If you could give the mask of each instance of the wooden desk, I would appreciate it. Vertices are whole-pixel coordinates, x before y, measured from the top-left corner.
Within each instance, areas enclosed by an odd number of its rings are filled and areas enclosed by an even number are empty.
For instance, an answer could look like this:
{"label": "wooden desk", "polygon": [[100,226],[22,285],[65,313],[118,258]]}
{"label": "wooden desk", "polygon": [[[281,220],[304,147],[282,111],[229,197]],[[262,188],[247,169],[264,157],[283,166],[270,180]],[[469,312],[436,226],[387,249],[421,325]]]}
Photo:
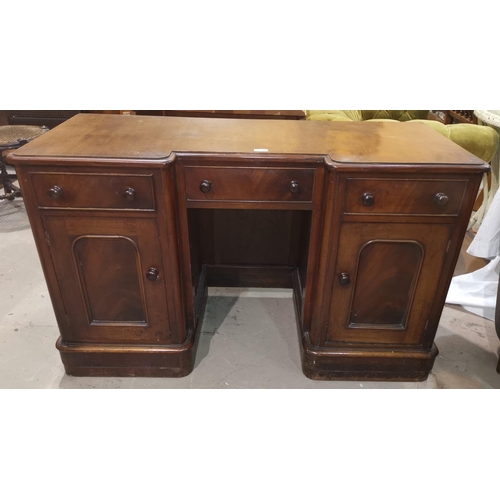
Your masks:
{"label": "wooden desk", "polygon": [[438,351],[433,342],[446,294],[482,176],[489,166],[423,124],[413,123],[284,121],[154,117],[80,114],[8,156],[15,164],[61,334],[57,344],[68,375],[125,376],[185,376],[192,370],[208,286],[261,286],[293,288],[304,374],[317,379],[423,380],[428,376]]}

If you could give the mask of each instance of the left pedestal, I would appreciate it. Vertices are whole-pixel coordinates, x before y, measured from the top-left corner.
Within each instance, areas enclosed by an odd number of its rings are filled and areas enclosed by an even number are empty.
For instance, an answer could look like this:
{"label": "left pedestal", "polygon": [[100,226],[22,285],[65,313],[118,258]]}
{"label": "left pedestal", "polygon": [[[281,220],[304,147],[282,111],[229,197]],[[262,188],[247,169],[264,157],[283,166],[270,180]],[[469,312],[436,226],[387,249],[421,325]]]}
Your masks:
{"label": "left pedestal", "polygon": [[57,344],[67,374],[79,376],[184,376],[192,371],[195,351],[194,334],[188,335],[183,327],[178,274],[175,214],[167,209],[171,189],[168,169],[146,169],[138,164],[136,168],[80,169],[69,166],[18,168],[18,174],[61,335]]}

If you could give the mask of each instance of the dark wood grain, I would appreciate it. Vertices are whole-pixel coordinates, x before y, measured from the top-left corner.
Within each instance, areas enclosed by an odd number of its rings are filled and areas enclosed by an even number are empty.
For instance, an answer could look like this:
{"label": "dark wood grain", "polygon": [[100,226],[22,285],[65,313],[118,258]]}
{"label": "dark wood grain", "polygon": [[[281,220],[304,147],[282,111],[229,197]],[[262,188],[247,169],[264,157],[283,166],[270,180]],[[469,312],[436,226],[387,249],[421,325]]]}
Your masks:
{"label": "dark wood grain", "polygon": [[[406,326],[407,317],[415,291],[425,251],[421,244],[417,241],[391,240],[378,239],[367,242],[359,252],[356,273],[356,280],[350,309],[349,328],[379,328],[383,327],[403,330]],[[339,283],[343,286],[349,286],[351,281],[348,273],[340,273]]]}
{"label": "dark wood grain", "polygon": [[[215,259],[213,264],[222,265],[289,265],[291,245],[293,212],[287,211],[228,210],[227,210],[215,210],[214,215],[214,231]],[[291,265],[298,265],[296,259]]]}
{"label": "dark wood grain", "polygon": [[180,264],[179,247],[178,209],[175,187],[174,167],[175,161],[175,156],[159,172],[161,176],[155,184],[157,190],[156,199],[162,200],[157,209],[159,235],[162,252],[166,291],[170,322],[170,333],[173,344],[184,344],[192,333],[188,331],[185,312],[185,305],[183,301],[181,268]]}
{"label": "dark wood grain", "polygon": [[[143,293],[141,270],[137,246],[134,241],[123,236],[101,236],[90,235],[79,237],[73,244],[73,251],[80,283],[86,304],[90,324],[105,323],[138,323],[147,324],[144,291]],[[156,282],[157,274],[153,271],[151,275]],[[150,279],[147,270],[146,278]]]}
{"label": "dark wood grain", "polygon": [[251,287],[274,288],[293,288],[293,274],[296,268],[292,267],[278,266],[246,266],[235,265],[231,266],[207,266],[207,286],[222,287]]}

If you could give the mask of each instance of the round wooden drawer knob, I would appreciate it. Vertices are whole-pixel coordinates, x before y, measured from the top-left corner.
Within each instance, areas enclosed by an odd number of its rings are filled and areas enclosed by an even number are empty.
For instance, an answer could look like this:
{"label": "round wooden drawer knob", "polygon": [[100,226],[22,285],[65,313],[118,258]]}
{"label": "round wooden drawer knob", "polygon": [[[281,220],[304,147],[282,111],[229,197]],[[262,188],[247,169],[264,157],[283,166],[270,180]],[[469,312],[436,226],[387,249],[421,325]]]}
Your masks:
{"label": "round wooden drawer knob", "polygon": [[443,206],[447,204],[449,200],[449,197],[443,193],[437,193],[434,198],[435,203],[440,206]]}
{"label": "round wooden drawer knob", "polygon": [[289,185],[289,190],[292,194],[296,194],[300,192],[300,186],[298,182],[296,181],[291,181]]}
{"label": "round wooden drawer knob", "polygon": [[211,190],[212,186],[212,185],[211,181],[207,180],[205,180],[201,182],[200,187],[200,191],[204,192],[202,193],[207,193]]}
{"label": "round wooden drawer knob", "polygon": [[132,188],[127,188],[124,192],[123,196],[125,200],[129,201],[133,201],[135,198],[136,191]]}
{"label": "round wooden drawer knob", "polygon": [[159,275],[159,271],[158,270],[154,268],[150,268],[146,273],[146,278],[150,281],[155,281],[157,280]]}
{"label": "round wooden drawer knob", "polygon": [[339,273],[339,281],[341,285],[345,286],[350,284],[350,278],[349,274],[345,273],[341,273],[340,275]]}
{"label": "round wooden drawer knob", "polygon": [[375,202],[375,197],[370,193],[364,193],[361,198],[362,202],[365,206],[372,206]]}
{"label": "round wooden drawer knob", "polygon": [[55,185],[47,191],[47,195],[51,198],[55,200],[55,199],[59,199],[62,195],[62,190],[59,186]]}

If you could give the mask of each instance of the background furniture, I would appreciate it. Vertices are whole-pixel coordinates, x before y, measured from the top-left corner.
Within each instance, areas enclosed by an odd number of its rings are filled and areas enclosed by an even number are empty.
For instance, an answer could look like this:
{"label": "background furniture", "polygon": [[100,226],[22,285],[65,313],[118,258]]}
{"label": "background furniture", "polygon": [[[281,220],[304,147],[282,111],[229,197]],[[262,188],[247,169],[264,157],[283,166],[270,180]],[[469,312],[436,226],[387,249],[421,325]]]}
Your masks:
{"label": "background furniture", "polygon": [[[483,184],[483,194],[484,200],[478,218],[480,222],[489,209],[499,188],[500,166],[500,151],[497,147],[493,152],[494,153],[490,159],[491,168],[490,181],[489,183],[485,182]],[[487,129],[494,129],[497,133],[500,133],[500,111],[477,110],[473,112],[479,120],[479,123],[488,125]]]}
{"label": "background furniture", "polygon": [[439,121],[444,124],[463,123],[478,124],[477,118],[474,114],[474,110],[430,110],[429,113],[428,119],[431,119]]}
{"label": "background furniture", "polygon": [[82,111],[73,111],[51,110],[44,111],[42,110],[22,110],[18,111],[7,111],[8,119],[8,123],[11,125],[29,125],[44,126],[50,129],[62,123],[73,116],[74,116]]}
{"label": "background furniture", "polygon": [[11,201],[16,197],[22,197],[20,189],[12,183],[16,177],[14,172],[9,173],[8,169],[9,167],[5,159],[6,153],[16,149],[44,133],[48,130],[46,127],[30,126],[12,126],[6,125],[0,127],[0,182],[4,191],[4,195],[0,195],[0,200],[6,199]]}
{"label": "background furniture", "polygon": [[474,114],[474,110],[449,110],[447,113],[447,119],[445,124],[462,123],[477,124],[478,122],[477,118]]}
{"label": "background furniture", "polygon": [[8,125],[7,112],[8,111],[2,110],[0,110],[0,126]]}
{"label": "background furniture", "polygon": [[105,376],[186,376],[193,368],[208,286],[257,286],[293,288],[303,372],[313,379],[425,380],[438,352],[433,340],[481,178],[488,165],[422,124],[379,123],[334,123],[298,121],[167,118],[80,114],[8,156],[15,163],[61,334],[57,343],[67,374]]}
{"label": "background furniture", "polygon": [[209,110],[181,110],[157,111],[135,111],[136,114],[141,115],[164,116],[200,117],[211,118],[234,118],[257,119],[271,119],[290,120],[305,119],[305,111],[299,110],[263,110],[259,111],[255,110],[221,110],[217,111]]}

